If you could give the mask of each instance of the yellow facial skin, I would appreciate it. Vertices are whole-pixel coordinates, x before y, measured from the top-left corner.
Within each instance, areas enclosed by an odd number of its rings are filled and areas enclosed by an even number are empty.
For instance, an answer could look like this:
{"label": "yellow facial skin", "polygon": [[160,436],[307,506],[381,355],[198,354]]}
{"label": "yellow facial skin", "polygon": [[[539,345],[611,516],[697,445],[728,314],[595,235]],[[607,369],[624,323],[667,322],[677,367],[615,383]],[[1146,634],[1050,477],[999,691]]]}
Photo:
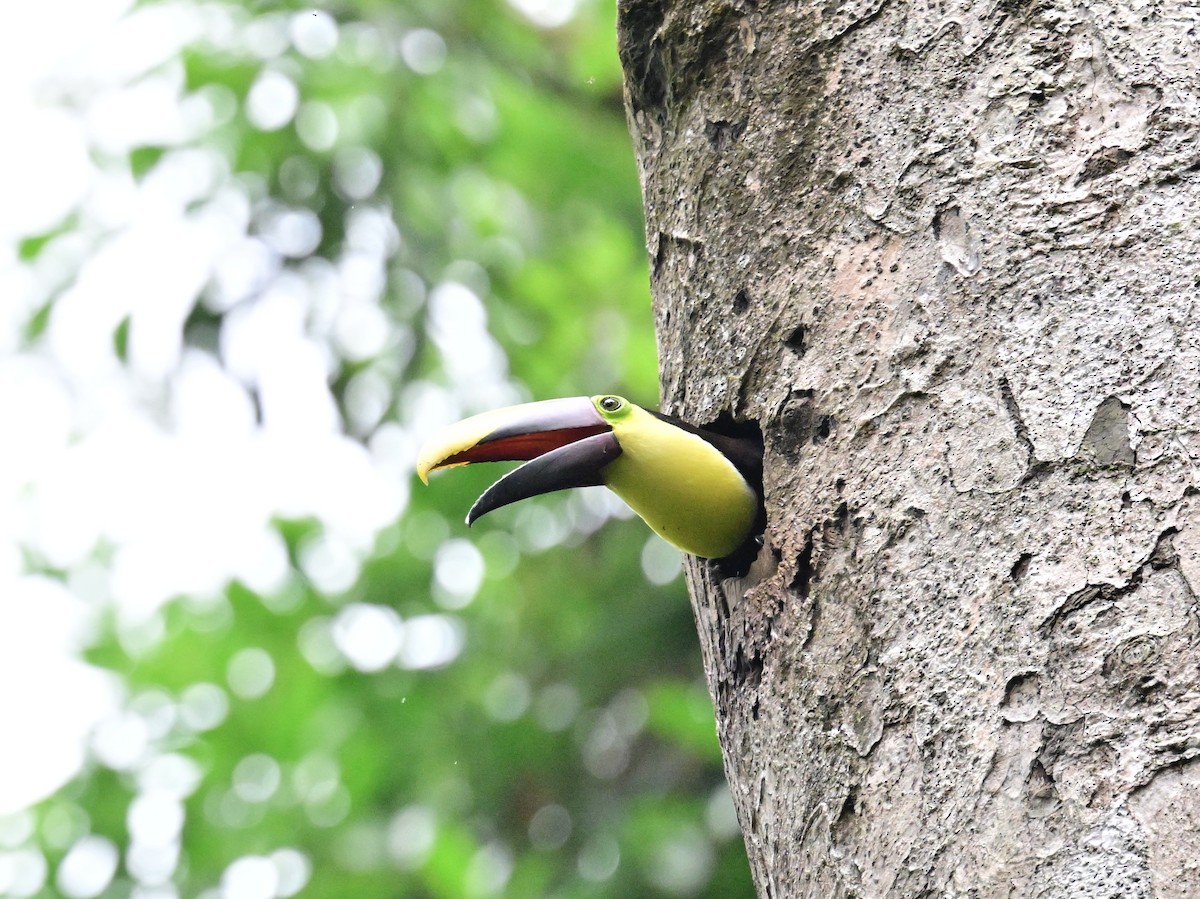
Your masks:
{"label": "yellow facial skin", "polygon": [[603,470],[604,483],[626,502],[656,533],[685,552],[707,558],[721,558],[736,551],[748,537],[757,512],[757,497],[738,470],[724,455],[702,438],[659,419],[621,397],[603,396],[591,398],[603,418],[610,424],[623,453]]}

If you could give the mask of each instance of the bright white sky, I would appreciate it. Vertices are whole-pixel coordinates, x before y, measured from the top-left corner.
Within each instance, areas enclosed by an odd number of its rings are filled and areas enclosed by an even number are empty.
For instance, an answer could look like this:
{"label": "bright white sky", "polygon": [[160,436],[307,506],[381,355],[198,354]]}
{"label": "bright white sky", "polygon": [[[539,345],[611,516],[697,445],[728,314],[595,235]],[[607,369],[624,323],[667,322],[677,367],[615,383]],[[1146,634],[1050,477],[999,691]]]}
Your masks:
{"label": "bright white sky", "polygon": [[[324,523],[324,535],[304,553],[306,574],[333,593],[348,587],[380,529],[396,520],[406,501],[413,451],[406,431],[383,426],[367,448],[346,436],[326,379],[337,358],[369,358],[407,338],[379,309],[385,262],[400,239],[387,211],[364,204],[356,211],[343,257],[294,274],[281,271],[283,260],[308,254],[320,232],[315,217],[303,209],[279,209],[250,237],[251,198],[215,150],[187,146],[225,114],[217,97],[183,95],[177,48],[202,35],[262,56],[264,74],[252,95],[276,116],[259,127],[281,128],[302,108],[293,83],[270,66],[289,44],[312,55],[334,52],[339,36],[331,18],[310,13],[276,21],[275,29],[239,28],[228,14],[183,3],[133,10],[128,0],[79,0],[15,5],[0,33],[0,115],[10,135],[0,173],[0,505],[0,784],[0,815],[42,798],[75,773],[86,735],[115,711],[120,697],[114,679],[79,662],[74,654],[101,608],[114,604],[129,645],[154,641],[155,609],[174,595],[213,596],[234,576],[266,594],[281,589],[289,576],[285,548],[269,522],[273,516],[311,516]],[[451,349],[470,377],[503,382],[504,357],[488,335],[479,299],[462,286],[437,287],[431,306],[477,310],[465,345]],[[220,334],[222,362],[182,346],[181,326],[204,286],[215,285],[203,300],[221,310],[242,303]],[[369,431],[392,399],[385,372],[371,371],[353,389],[352,426]],[[96,164],[146,142],[180,147],[138,184],[121,163]],[[74,213],[80,224],[26,265],[15,250],[21,237],[46,232]],[[42,345],[32,352],[20,346],[27,320],[59,291]],[[368,194],[378,179],[378,160],[363,150],[345,176]],[[443,397],[416,392],[410,399],[415,415],[445,416]],[[113,355],[113,330],[130,319],[127,366]],[[69,573],[68,583],[29,572],[28,559]],[[264,422],[258,425],[247,387],[259,394]]]}

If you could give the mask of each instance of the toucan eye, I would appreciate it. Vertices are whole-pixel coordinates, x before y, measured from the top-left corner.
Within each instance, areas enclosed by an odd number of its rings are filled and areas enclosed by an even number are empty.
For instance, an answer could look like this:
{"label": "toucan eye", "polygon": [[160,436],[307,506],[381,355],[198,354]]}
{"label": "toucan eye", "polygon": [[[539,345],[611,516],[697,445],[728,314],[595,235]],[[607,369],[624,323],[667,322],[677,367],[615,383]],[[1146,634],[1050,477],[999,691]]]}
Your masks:
{"label": "toucan eye", "polygon": [[611,413],[618,411],[623,406],[623,400],[615,396],[606,396],[600,399],[599,404],[603,411]]}

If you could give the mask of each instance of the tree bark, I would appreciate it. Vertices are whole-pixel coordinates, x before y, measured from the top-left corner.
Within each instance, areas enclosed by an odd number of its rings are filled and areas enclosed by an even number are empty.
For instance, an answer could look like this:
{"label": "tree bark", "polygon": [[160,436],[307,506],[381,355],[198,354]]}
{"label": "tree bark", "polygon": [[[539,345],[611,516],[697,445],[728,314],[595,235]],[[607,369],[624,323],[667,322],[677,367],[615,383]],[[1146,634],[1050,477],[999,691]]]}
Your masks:
{"label": "tree bark", "polygon": [[618,27],[629,114],[643,185],[665,409],[700,424],[727,410],[763,429],[768,527],[758,583],[721,581],[715,566],[691,559],[688,578],[725,760],[760,897],[1200,897],[1200,502],[1196,489],[1200,447],[1200,51],[1197,8],[1174,2],[891,3],[861,0],[821,5],[747,0],[622,0]]}

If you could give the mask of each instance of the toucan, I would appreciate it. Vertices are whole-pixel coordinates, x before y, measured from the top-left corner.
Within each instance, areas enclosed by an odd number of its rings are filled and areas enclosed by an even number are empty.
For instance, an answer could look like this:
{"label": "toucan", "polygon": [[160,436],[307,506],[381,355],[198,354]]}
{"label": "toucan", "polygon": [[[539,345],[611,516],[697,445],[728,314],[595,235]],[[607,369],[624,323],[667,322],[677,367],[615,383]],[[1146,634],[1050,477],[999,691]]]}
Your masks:
{"label": "toucan", "polygon": [[719,434],[639,406],[617,395],[545,400],[487,412],[460,421],[433,437],[420,451],[416,473],[427,483],[430,471],[478,462],[522,460],[526,463],[504,476],[480,496],[467,515],[468,526],[488,512],[526,498],[568,488],[603,485],[615,492],[661,537],[685,552],[708,559],[747,559],[733,567],[747,567],[758,549],[754,539],[764,531],[765,516],[762,498],[762,441]]}

